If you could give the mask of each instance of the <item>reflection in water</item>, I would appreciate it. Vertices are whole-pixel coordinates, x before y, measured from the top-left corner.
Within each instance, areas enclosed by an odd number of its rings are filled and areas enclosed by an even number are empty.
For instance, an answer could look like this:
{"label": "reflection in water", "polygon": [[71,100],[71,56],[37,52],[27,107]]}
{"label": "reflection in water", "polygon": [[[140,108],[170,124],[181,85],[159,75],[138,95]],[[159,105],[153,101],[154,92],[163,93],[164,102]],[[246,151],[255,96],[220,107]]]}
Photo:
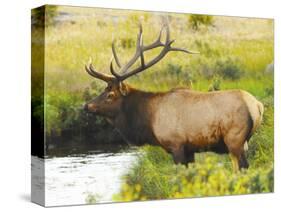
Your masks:
{"label": "reflection in water", "polygon": [[[112,195],[118,192],[122,183],[122,176],[127,173],[129,168],[136,157],[136,152],[108,153],[92,153],[88,154],[78,155],[63,157],[54,157],[45,159],[45,181],[46,185],[45,190],[45,196],[46,206],[86,204],[85,200],[90,193],[95,196],[98,202],[111,202]],[[33,163],[32,168],[34,172],[38,168],[35,161],[40,159],[32,157]],[[32,175],[33,180],[38,181],[38,176],[34,174]]]}

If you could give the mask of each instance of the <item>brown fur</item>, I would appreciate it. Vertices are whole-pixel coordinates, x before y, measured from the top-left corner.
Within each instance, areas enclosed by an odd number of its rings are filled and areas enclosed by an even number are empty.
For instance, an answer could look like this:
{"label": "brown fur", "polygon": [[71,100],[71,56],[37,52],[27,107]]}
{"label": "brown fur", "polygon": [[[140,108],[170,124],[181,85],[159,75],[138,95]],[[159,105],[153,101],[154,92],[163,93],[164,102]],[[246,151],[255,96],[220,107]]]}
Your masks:
{"label": "brown fur", "polygon": [[238,90],[218,91],[205,93],[184,89],[174,89],[168,92],[162,93],[158,93],[146,92],[134,89],[122,82],[109,82],[105,92],[90,102],[86,104],[86,109],[91,112],[104,116],[114,125],[127,141],[136,145],[141,145],[146,143],[159,145],[172,154],[176,163],[186,163],[194,161],[194,152],[207,151],[213,151],[219,153],[230,153],[232,157],[236,158],[239,168],[248,168],[248,163],[245,156],[244,146],[261,122],[263,112],[263,108],[262,104],[246,91]]}

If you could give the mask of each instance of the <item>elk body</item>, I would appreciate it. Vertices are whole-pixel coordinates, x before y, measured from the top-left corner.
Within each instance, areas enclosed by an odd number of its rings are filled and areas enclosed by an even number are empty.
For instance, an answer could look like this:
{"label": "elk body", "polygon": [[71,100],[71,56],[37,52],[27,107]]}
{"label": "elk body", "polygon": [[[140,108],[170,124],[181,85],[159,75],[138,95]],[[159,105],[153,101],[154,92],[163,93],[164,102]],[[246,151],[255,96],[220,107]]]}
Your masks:
{"label": "elk body", "polygon": [[[109,75],[95,71],[92,64],[85,67],[87,72],[92,76],[106,82],[107,86],[104,92],[94,99],[85,104],[85,110],[103,116],[112,124],[116,127],[125,140],[136,145],[140,145],[148,143],[162,146],[168,152],[172,154],[175,163],[181,163],[186,164],[194,161],[194,152],[211,151],[218,153],[229,153],[233,163],[234,171],[243,168],[248,168],[248,163],[245,154],[245,149],[250,138],[262,121],[263,109],[263,105],[254,97],[246,91],[240,90],[233,90],[209,92],[200,92],[187,89],[176,89],[166,92],[148,92],[132,88],[128,84],[124,83],[124,80],[150,67],[159,61],[170,51],[179,51],[192,54],[193,52],[184,49],[172,47],[174,40],[170,40],[169,30],[169,26],[164,26],[161,31],[157,40],[148,46],[143,45],[142,34],[141,25],[137,40],[137,49],[135,55],[126,65],[122,66],[117,56],[113,42],[112,47],[114,59],[122,74],[118,74],[114,69],[112,60],[110,67],[112,75]],[[144,57],[144,52],[157,47],[162,47],[160,54],[146,64]],[[140,66],[130,71],[127,70],[140,58]],[[166,38],[164,43],[160,40],[164,28],[166,32]]]}

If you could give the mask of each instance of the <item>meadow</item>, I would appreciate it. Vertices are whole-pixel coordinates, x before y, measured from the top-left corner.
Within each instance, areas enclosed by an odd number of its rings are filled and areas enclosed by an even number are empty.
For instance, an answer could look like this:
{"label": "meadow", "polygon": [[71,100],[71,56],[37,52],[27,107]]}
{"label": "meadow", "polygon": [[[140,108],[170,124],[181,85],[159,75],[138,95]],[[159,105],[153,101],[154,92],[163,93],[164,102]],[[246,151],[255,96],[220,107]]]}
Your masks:
{"label": "meadow", "polygon": [[[109,73],[109,66],[112,55],[111,44],[114,38],[119,57],[123,63],[134,53],[139,20],[143,24],[144,43],[151,43],[158,35],[164,17],[168,20],[171,31],[171,37],[176,39],[175,46],[183,47],[201,53],[194,55],[189,55],[178,52],[169,53],[163,60],[148,70],[127,80],[129,84],[136,88],[149,91],[167,91],[176,87],[187,87],[191,89],[209,92],[213,90],[240,89],[247,90],[265,105],[264,121],[258,131],[251,139],[247,155],[250,165],[249,170],[244,170],[236,174],[232,172],[229,158],[225,156],[220,156],[210,153],[201,153],[196,155],[196,161],[188,167],[179,165],[174,165],[170,156],[159,147],[144,146],[139,149],[141,155],[132,168],[125,177],[126,182],[122,187],[121,191],[112,198],[117,201],[123,201],[207,196],[269,192],[273,192],[273,175],[274,143],[273,139],[274,113],[273,97],[274,93],[274,69],[273,65],[274,55],[273,20],[216,16],[212,16],[212,24],[202,24],[195,28],[192,25],[191,16],[187,14],[161,13],[150,13],[138,11],[108,10],[86,8],[82,9],[71,7],[58,7],[56,19],[45,28],[45,106],[38,104],[34,112],[46,109],[46,131],[48,138],[63,136],[64,132],[71,132],[73,136],[78,135],[80,139],[90,131],[93,133],[95,143],[113,143],[115,134],[112,127],[107,124],[102,118],[86,115],[81,108],[84,103],[99,94],[106,86],[103,82],[92,78],[84,71],[84,66],[91,58],[97,71]],[[39,38],[33,40],[31,47],[35,50],[41,47],[42,43]],[[32,58],[32,67],[35,71],[40,65],[35,53]],[[146,54],[145,58],[149,59],[159,51],[158,49]],[[36,29],[32,34],[36,38]],[[32,101],[38,100],[34,95]]]}

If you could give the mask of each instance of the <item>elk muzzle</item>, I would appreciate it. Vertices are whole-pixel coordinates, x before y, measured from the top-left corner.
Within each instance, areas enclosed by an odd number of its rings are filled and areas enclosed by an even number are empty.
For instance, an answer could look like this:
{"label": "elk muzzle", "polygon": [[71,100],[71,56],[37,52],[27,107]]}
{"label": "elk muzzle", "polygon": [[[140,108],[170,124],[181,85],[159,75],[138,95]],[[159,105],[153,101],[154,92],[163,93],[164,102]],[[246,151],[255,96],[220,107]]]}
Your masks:
{"label": "elk muzzle", "polygon": [[88,112],[97,112],[98,106],[97,108],[96,104],[92,103],[86,103],[84,106],[84,110]]}

